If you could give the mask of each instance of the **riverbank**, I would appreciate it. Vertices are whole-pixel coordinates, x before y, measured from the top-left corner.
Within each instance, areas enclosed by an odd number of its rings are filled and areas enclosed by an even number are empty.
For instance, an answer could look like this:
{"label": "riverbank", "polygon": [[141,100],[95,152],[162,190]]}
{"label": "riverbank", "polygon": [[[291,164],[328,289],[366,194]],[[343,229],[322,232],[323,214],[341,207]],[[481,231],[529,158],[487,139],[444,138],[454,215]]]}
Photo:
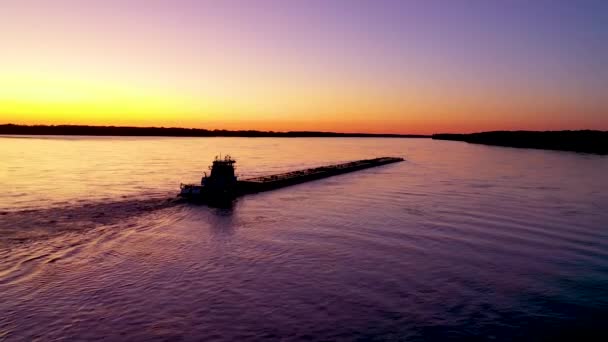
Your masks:
{"label": "riverbank", "polygon": [[484,132],[468,134],[436,134],[432,135],[432,139],[462,141],[471,143],[519,148],[529,148],[551,150],[569,151],[604,155],[608,154],[608,131],[581,130],[579,131],[500,131]]}
{"label": "riverbank", "polygon": [[26,125],[4,124],[0,126],[0,134],[9,135],[57,135],[80,136],[157,136],[180,137],[368,137],[377,138],[381,137],[398,138],[431,138],[427,135],[401,134],[346,133],[309,131],[291,131],[283,132],[248,130],[212,130],[192,128],[162,127],[141,127],[119,126],[98,126],[76,125]]}

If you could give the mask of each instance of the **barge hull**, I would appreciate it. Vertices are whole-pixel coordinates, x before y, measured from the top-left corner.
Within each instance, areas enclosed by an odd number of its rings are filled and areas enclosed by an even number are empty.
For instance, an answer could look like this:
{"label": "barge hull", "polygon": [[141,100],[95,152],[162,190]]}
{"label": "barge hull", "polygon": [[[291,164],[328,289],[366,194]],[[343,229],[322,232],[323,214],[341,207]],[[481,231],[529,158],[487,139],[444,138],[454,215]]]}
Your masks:
{"label": "barge hull", "polygon": [[267,191],[311,181],[374,167],[403,161],[403,158],[387,157],[362,160],[341,164],[332,165],[296,171],[280,174],[263,177],[252,178],[238,181],[237,187],[239,195]]}

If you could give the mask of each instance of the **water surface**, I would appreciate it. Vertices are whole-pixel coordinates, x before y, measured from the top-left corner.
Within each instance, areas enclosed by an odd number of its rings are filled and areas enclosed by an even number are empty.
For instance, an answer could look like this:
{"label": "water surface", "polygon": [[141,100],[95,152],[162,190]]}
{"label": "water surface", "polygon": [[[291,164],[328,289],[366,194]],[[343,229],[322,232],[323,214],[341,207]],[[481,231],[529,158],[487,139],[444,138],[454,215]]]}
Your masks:
{"label": "water surface", "polygon": [[[221,341],[271,339],[302,340],[479,340],[546,339],[604,333],[608,308],[608,158],[574,153],[504,148],[422,139],[320,138],[214,138],[0,137],[0,322],[0,340],[64,339],[155,340],[216,340]],[[384,155],[405,157],[407,161],[241,198],[229,209],[216,209],[173,201],[180,182],[197,182],[214,155],[229,152],[237,159],[238,174],[247,177]]]}

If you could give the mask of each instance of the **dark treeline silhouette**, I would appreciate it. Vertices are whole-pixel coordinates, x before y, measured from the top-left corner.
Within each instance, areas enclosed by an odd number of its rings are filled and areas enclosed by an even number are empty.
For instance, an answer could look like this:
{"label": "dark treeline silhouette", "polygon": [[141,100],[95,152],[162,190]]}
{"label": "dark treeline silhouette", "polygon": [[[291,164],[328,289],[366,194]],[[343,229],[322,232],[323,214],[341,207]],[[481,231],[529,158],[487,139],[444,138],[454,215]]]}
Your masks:
{"label": "dark treeline silhouette", "polygon": [[568,151],[608,155],[608,131],[580,130],[578,131],[500,131],[484,132],[468,134],[436,134],[432,135],[432,139],[464,141],[470,143],[522,148],[529,148]]}
{"label": "dark treeline silhouette", "polygon": [[312,131],[297,131],[281,132],[249,130],[213,130],[186,128],[144,127],[106,126],[64,125],[26,125],[4,124],[0,126],[0,134],[9,135],[69,135],[73,136],[77,135],[90,136],[160,136],[183,137],[385,137],[408,138],[430,138],[430,136],[420,135],[386,134],[354,133],[318,132]]}

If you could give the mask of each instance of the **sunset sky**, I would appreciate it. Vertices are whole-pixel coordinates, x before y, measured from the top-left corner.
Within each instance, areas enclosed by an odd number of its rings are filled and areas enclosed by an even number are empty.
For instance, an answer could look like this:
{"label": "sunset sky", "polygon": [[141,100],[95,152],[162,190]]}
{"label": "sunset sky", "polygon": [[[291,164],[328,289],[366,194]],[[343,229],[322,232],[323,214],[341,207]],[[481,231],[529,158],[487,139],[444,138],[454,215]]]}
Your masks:
{"label": "sunset sky", "polygon": [[0,0],[0,123],[121,125],[276,130],[308,130],[413,133],[458,132],[504,129],[608,129],[608,1],[509,0],[501,1],[311,0],[217,1],[193,0]]}

